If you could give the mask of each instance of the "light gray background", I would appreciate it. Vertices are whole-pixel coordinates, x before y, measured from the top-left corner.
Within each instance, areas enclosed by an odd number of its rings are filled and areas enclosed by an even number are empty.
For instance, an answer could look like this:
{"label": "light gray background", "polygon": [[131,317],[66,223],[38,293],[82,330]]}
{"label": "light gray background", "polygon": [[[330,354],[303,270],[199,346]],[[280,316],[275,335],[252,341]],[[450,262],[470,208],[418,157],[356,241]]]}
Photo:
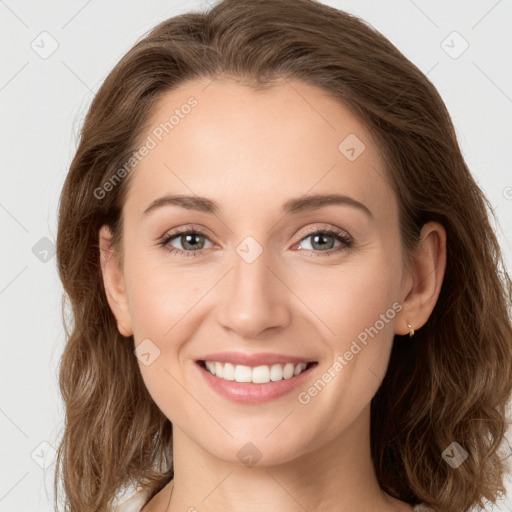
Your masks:
{"label": "light gray background", "polygon": [[[57,365],[65,342],[60,314],[61,288],[52,251],[56,233],[56,214],[61,187],[76,146],[76,137],[86,111],[99,85],[123,54],[148,30],[167,17],[192,9],[208,7],[206,0],[165,2],[154,0],[115,2],[111,0],[68,1],[0,0],[0,42],[2,49],[0,65],[0,153],[1,157],[0,218],[3,245],[0,254],[0,303],[2,338],[0,380],[0,512],[53,511],[53,447],[57,446],[62,425],[63,413],[57,386]],[[323,3],[360,15],[385,35],[433,81],[443,97],[454,120],[462,150],[474,175],[490,200],[500,224],[497,229],[507,262],[511,262],[512,218],[512,128],[512,0],[441,1],[411,0],[380,1],[376,0],[330,0]],[[512,510],[510,498],[494,510]],[[59,47],[50,55],[46,55],[56,43]]]}

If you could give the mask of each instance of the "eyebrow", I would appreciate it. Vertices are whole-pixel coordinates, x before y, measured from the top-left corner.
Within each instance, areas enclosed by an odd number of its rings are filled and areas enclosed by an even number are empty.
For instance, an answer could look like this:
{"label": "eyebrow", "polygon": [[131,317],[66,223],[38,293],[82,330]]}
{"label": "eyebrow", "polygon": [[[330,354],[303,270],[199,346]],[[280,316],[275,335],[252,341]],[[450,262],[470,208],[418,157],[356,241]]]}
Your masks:
{"label": "eyebrow", "polygon": [[[334,194],[326,194],[305,196],[288,200],[282,205],[281,212],[283,215],[288,214],[296,214],[311,210],[315,210],[328,205],[338,205],[355,207],[373,219],[373,213],[362,203],[348,196],[332,193]],[[212,214],[218,214],[220,209],[216,202],[208,198],[197,196],[175,195],[167,195],[154,200],[143,213],[144,217],[159,208],[166,206],[178,206],[187,209]]]}

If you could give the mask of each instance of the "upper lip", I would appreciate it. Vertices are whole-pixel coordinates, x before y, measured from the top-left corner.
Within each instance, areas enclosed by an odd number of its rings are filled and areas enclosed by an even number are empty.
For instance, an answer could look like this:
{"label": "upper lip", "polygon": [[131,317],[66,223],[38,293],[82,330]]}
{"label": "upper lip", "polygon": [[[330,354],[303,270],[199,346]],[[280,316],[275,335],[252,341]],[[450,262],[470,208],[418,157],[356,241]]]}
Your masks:
{"label": "upper lip", "polygon": [[255,353],[255,354],[236,352],[219,352],[215,353],[209,354],[198,360],[201,361],[212,361],[224,363],[230,363],[234,365],[239,365],[254,366],[293,363],[294,364],[314,362],[314,360],[290,355],[271,353]]}

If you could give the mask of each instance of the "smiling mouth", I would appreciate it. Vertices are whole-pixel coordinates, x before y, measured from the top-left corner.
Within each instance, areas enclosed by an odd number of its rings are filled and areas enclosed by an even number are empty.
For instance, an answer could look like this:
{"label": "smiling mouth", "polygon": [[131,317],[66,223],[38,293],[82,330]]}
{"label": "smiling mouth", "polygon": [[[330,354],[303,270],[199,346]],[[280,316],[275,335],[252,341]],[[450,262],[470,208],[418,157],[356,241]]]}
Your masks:
{"label": "smiling mouth", "polygon": [[241,383],[266,384],[270,382],[275,382],[292,379],[306,372],[318,364],[316,361],[306,363],[304,362],[296,364],[292,363],[252,366],[242,365],[237,365],[226,362],[200,360],[196,362],[205,370],[219,379]]}

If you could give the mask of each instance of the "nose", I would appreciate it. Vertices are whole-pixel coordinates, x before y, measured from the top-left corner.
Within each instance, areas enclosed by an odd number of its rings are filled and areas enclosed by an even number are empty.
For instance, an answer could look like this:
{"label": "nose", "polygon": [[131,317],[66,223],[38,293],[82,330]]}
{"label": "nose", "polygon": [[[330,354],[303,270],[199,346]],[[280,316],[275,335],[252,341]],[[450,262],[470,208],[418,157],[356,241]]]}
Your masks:
{"label": "nose", "polygon": [[217,309],[217,317],[218,321],[224,329],[234,332],[240,337],[246,339],[260,340],[266,335],[275,336],[276,332],[290,324],[291,314],[288,302],[291,294],[285,283],[284,276],[280,275],[279,266],[270,267],[271,262],[267,251],[263,251],[254,261],[248,262],[237,254],[234,255],[233,267],[224,280],[223,285],[219,291],[221,295]]}

